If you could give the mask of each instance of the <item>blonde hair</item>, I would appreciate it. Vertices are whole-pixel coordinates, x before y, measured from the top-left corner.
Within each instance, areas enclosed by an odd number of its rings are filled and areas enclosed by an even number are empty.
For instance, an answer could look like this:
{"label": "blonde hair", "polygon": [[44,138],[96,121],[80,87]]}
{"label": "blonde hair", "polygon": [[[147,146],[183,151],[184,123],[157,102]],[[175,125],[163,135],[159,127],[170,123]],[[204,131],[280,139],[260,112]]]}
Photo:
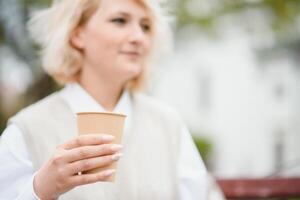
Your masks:
{"label": "blonde hair", "polygon": [[[70,37],[74,29],[87,21],[98,8],[101,0],[54,0],[51,7],[44,9],[33,14],[28,24],[28,27],[32,37],[41,47],[41,57],[44,70],[59,83],[64,84],[68,82],[76,81],[81,69],[83,60],[81,52],[70,44]],[[147,62],[147,66],[143,66],[143,72],[135,79],[128,84],[128,87],[132,89],[138,89],[145,83],[148,66],[165,52],[171,50],[172,36],[168,21],[168,19],[159,4],[158,0],[139,0],[139,2],[143,3],[153,16],[153,24],[154,28],[153,39],[153,44],[149,58]]]}

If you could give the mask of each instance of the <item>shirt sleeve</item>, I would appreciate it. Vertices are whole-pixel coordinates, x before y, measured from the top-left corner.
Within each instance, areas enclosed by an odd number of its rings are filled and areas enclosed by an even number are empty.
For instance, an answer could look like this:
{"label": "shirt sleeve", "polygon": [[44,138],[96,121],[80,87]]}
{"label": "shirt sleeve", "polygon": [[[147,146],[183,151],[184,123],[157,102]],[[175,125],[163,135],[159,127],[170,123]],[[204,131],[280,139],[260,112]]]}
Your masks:
{"label": "shirt sleeve", "polygon": [[206,168],[200,155],[187,128],[183,124],[181,128],[180,146],[179,165],[178,170],[180,182],[180,200],[207,200],[208,192],[208,174]]}
{"label": "shirt sleeve", "polygon": [[10,124],[5,130],[2,135],[0,139],[0,172],[0,199],[13,200],[39,200],[34,192],[33,187],[33,183],[34,171],[32,163],[30,159],[21,130],[14,124]]}

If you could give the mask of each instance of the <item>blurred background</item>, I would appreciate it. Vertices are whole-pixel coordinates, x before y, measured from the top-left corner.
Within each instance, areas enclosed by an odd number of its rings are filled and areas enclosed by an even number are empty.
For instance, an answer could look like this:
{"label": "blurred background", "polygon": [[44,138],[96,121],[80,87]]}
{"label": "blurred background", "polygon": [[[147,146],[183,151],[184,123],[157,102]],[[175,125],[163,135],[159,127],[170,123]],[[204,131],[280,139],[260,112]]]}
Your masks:
{"label": "blurred background", "polygon": [[[173,0],[169,3],[170,11],[176,19],[173,25],[175,35],[174,53],[162,61],[151,77],[150,84],[147,92],[175,107],[182,116],[190,130],[210,172],[216,177],[225,178],[262,178],[276,176],[295,177],[300,175],[300,68],[299,64],[300,58],[300,0]],[[41,69],[36,48],[30,40],[26,28],[26,22],[31,12],[50,4],[50,0],[0,0],[0,134],[5,127],[7,118],[23,107],[43,97],[59,88]]]}

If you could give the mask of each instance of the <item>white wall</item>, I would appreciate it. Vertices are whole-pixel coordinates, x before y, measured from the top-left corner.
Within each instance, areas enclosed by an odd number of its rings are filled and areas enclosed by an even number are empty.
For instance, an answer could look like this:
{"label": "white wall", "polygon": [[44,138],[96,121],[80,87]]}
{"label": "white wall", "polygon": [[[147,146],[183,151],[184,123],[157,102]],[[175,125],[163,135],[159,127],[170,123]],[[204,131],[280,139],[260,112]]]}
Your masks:
{"label": "white wall", "polygon": [[[266,176],[273,173],[276,167],[275,149],[278,134],[283,132],[282,139],[284,157],[283,163],[300,158],[299,136],[300,128],[299,122],[300,116],[299,108],[300,92],[299,87],[300,75],[296,73],[292,65],[287,58],[278,58],[271,62],[259,63],[256,58],[249,38],[241,32],[213,40],[200,38],[195,36],[178,43],[173,59],[162,66],[159,72],[160,76],[156,78],[152,93],[157,97],[173,105],[182,115],[190,129],[212,139],[214,147],[214,166],[213,171],[215,175],[224,177],[259,176]],[[278,100],[274,91],[279,83],[285,90],[284,97]],[[299,167],[294,173],[300,173]]]}

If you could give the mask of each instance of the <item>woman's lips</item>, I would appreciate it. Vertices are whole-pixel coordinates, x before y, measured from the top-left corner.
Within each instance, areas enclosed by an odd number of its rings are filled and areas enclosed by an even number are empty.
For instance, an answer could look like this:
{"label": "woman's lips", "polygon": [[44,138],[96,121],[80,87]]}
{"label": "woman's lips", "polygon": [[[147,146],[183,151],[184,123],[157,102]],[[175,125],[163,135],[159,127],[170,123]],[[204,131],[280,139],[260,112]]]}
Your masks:
{"label": "woman's lips", "polygon": [[128,56],[132,58],[138,58],[142,55],[138,52],[130,51],[124,51],[120,53],[127,56]]}

